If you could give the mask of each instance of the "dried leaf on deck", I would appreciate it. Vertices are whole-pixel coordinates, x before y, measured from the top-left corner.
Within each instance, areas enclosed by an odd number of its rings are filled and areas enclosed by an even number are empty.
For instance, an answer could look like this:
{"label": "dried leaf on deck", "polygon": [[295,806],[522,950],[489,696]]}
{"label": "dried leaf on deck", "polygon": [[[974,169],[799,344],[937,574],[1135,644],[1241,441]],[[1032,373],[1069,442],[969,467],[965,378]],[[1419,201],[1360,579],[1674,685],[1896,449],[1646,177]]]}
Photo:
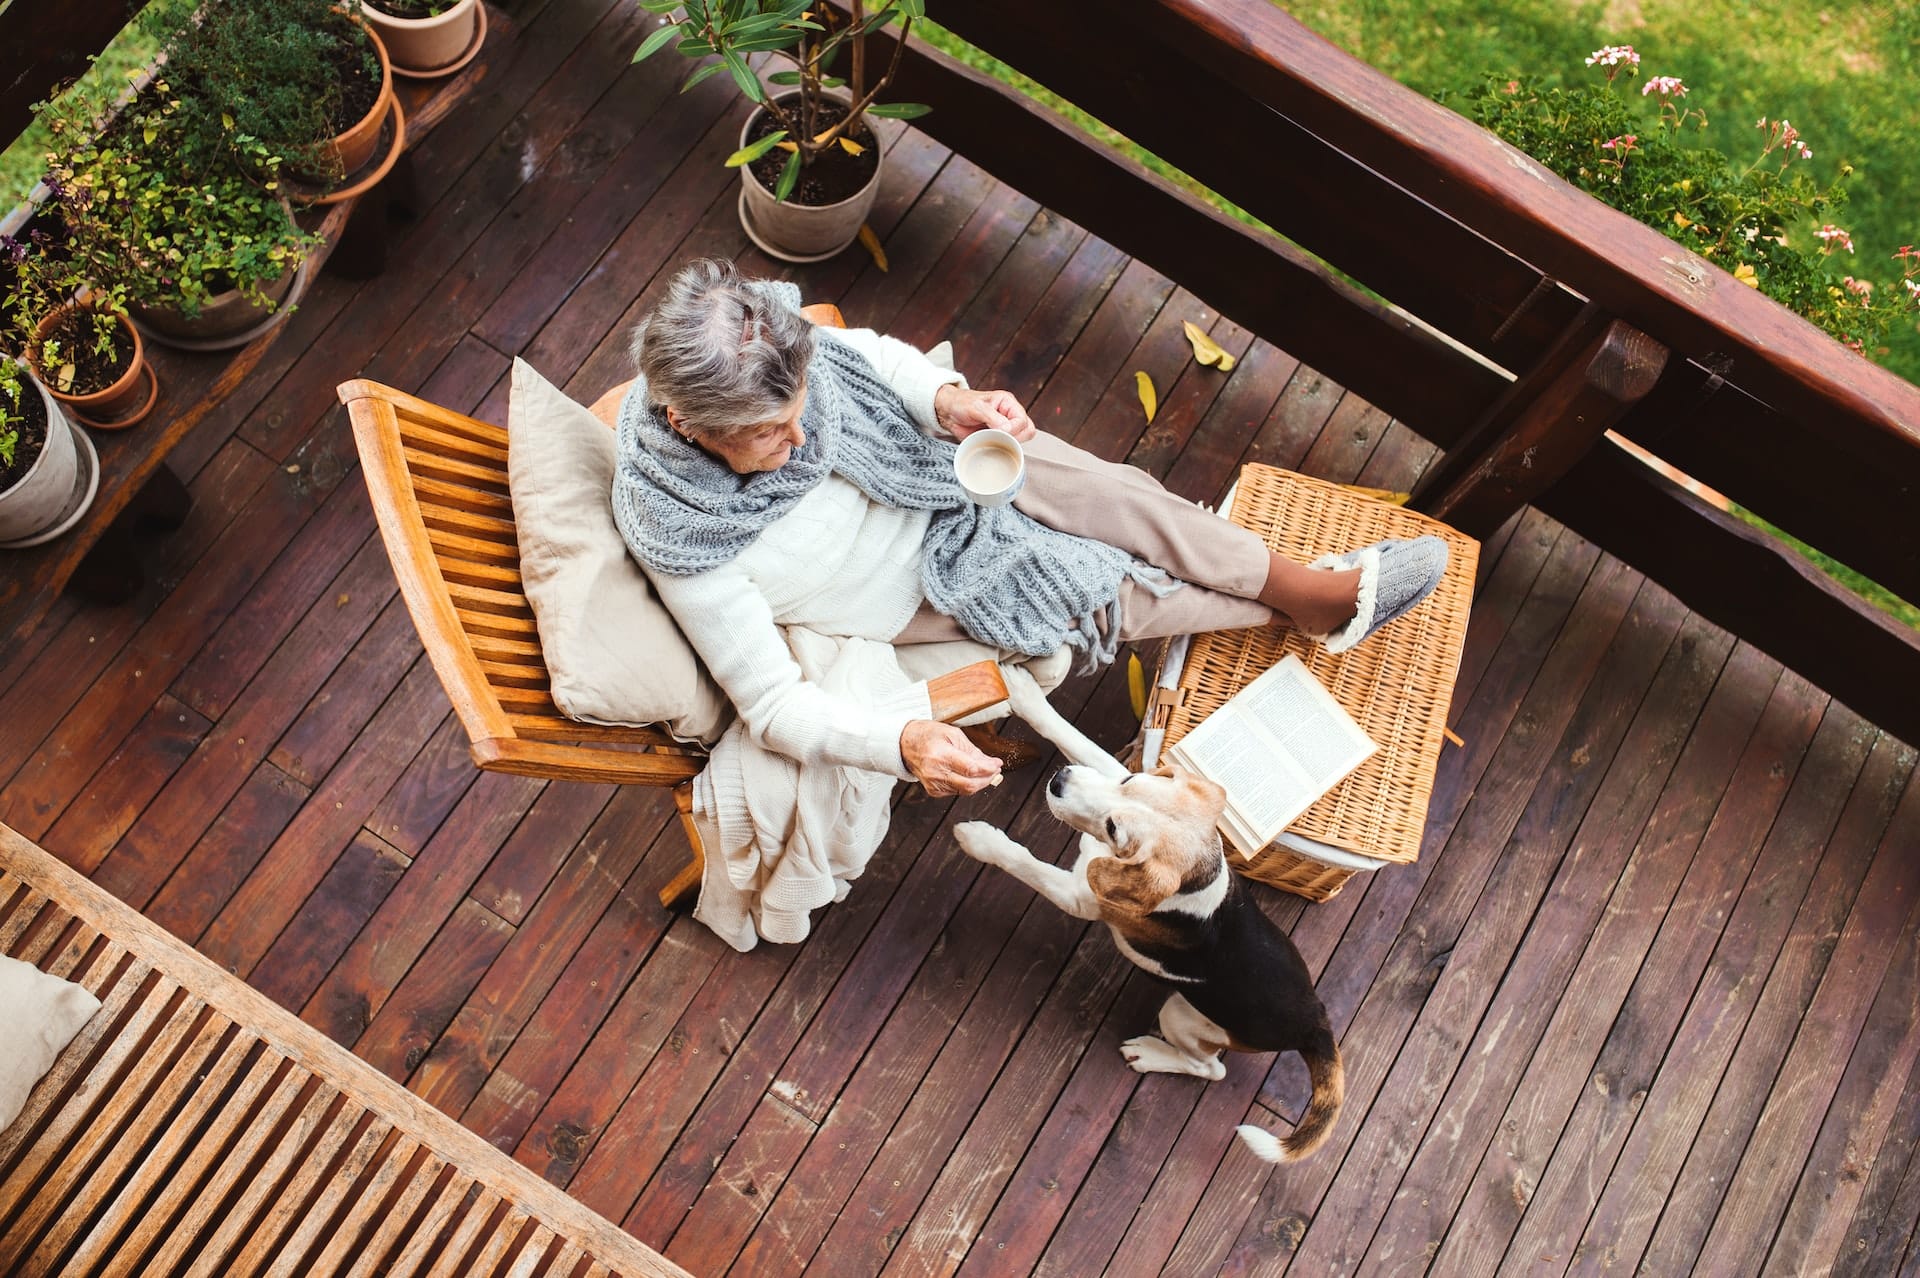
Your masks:
{"label": "dried leaf on deck", "polygon": [[1145,371],[1136,371],[1135,375],[1139,398],[1145,412],[1146,421],[1150,424],[1157,413],[1157,396],[1152,380]]}
{"label": "dried leaf on deck", "polygon": [[869,225],[863,223],[858,234],[859,241],[868,251],[878,269],[884,273],[889,270],[888,258],[877,235]]}
{"label": "dried leaf on deck", "polygon": [[1127,674],[1129,697],[1133,712],[1136,718],[1144,719],[1147,708],[1147,689],[1143,665],[1137,653],[1130,653],[1128,657]]}
{"label": "dried leaf on deck", "polygon": [[1209,334],[1190,321],[1183,321],[1184,331],[1193,349],[1195,360],[1204,366],[1216,367],[1223,372],[1230,372],[1237,362],[1235,357],[1218,344]]}

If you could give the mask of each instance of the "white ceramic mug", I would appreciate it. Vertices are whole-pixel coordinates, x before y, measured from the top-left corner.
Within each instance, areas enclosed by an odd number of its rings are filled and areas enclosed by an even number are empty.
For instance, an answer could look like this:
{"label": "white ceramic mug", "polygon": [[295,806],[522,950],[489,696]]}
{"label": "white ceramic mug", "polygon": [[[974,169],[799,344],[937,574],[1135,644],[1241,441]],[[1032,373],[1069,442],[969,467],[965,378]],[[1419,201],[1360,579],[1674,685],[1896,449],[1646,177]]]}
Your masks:
{"label": "white ceramic mug", "polygon": [[1024,453],[1018,440],[1011,433],[995,428],[977,430],[961,442],[955,454],[954,466],[957,479],[970,500],[982,506],[1004,505],[1012,500],[1024,475]]}

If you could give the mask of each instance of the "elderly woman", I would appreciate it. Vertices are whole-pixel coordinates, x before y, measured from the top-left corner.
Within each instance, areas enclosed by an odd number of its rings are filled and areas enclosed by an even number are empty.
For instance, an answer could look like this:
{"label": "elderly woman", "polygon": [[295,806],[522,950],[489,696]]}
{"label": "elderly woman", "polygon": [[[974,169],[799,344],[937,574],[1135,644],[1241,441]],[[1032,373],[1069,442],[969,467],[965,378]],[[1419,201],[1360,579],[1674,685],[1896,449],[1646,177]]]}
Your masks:
{"label": "elderly woman", "polygon": [[[799,312],[795,285],[741,279],[728,263],[698,261],[679,271],[633,338],[640,375],[622,405],[614,510],[626,542],[757,743],[799,762],[851,766],[921,781],[932,795],[976,792],[997,777],[1000,765],[953,727],[931,719],[926,704],[866,708],[830,694],[805,680],[777,627],[797,624],[825,634],[896,642],[969,637],[1008,651],[1038,656],[1070,643],[1092,663],[1110,660],[1118,640],[1285,621],[1337,650],[1351,646],[1418,603],[1438,584],[1447,556],[1439,538],[1384,543],[1302,565],[1269,552],[1259,538],[1167,492],[1141,470],[1102,461],[1037,431],[1008,391],[979,391],[904,343],[867,330],[816,329]],[[954,440],[996,426],[1025,441],[1027,481],[1013,506],[984,507],[969,503],[953,474]]]}

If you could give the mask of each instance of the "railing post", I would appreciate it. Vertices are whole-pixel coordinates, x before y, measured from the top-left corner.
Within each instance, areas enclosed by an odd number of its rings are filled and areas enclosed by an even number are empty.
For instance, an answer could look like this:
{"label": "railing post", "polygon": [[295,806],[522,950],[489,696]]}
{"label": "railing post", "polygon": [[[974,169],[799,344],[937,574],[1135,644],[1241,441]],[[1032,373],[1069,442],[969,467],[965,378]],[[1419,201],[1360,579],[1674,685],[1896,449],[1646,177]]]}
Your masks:
{"label": "railing post", "polygon": [[1669,356],[1667,348],[1620,319],[1606,321],[1590,308],[1537,367],[1514,384],[1467,437],[1447,454],[1419,490],[1413,505],[1475,537],[1485,538],[1567,472],[1615,422],[1655,386]]}

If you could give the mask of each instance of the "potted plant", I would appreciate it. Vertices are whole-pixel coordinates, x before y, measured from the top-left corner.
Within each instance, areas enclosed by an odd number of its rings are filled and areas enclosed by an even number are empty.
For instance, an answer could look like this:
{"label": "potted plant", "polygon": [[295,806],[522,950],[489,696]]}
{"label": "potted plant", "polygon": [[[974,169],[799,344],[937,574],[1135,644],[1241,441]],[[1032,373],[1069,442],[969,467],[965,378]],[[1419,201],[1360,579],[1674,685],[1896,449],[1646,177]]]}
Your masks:
{"label": "potted plant", "polygon": [[286,314],[297,270],[316,242],[295,224],[278,176],[282,160],[256,138],[220,139],[212,145],[197,134],[197,117],[163,76],[145,85],[132,99],[108,112],[84,99],[70,99],[44,109],[52,139],[42,211],[58,222],[61,254],[72,272],[133,317],[160,341],[202,350],[243,343]]}
{"label": "potted plant", "polygon": [[87,508],[97,487],[98,469],[89,441],[64,418],[55,403],[17,360],[0,358],[0,547],[13,548],[39,544],[71,526]]}
{"label": "potted plant", "polygon": [[363,16],[385,44],[394,74],[422,78],[447,75],[466,65],[477,54],[485,35],[485,11],[479,0],[364,0]]}
{"label": "potted plant", "polygon": [[[103,287],[89,276],[84,257],[69,238],[34,225],[21,237],[0,237],[0,252],[12,274],[0,304],[11,333],[11,344],[24,355],[47,389],[81,421],[103,429],[121,429],[138,423],[150,412],[158,393],[157,379],[146,361],[140,337],[126,315],[124,297],[110,285]],[[64,207],[71,193],[55,187],[51,203]]]}
{"label": "potted plant", "polygon": [[[850,0],[846,14],[826,4],[801,0],[639,0],[648,12],[673,16],[639,46],[636,62],[671,43],[686,57],[719,59],[692,72],[685,87],[725,70],[758,108],[743,126],[740,147],[726,162],[742,170],[741,220],[750,237],[770,253],[789,261],[819,261],[841,251],[856,238],[877,193],[883,153],[866,117],[916,118],[930,109],[922,104],[878,102],[896,72],[914,20],[924,15],[924,0],[887,0],[872,9],[862,0]],[[901,26],[886,70],[874,77],[866,57],[866,36],[896,20]],[[749,58],[758,53],[792,64],[765,77],[780,91],[770,95]],[[843,54],[848,64],[845,78],[837,73]]]}
{"label": "potted plant", "polygon": [[[294,198],[316,203],[340,199],[361,189],[368,170],[382,167],[375,151],[384,139],[390,159],[402,142],[386,50],[362,17],[358,0],[209,0],[197,22],[184,25],[167,49],[167,79],[177,87],[187,155],[226,148],[239,168],[265,187],[270,181],[292,179]],[[277,173],[264,170],[246,148],[255,144],[283,162]]]}

